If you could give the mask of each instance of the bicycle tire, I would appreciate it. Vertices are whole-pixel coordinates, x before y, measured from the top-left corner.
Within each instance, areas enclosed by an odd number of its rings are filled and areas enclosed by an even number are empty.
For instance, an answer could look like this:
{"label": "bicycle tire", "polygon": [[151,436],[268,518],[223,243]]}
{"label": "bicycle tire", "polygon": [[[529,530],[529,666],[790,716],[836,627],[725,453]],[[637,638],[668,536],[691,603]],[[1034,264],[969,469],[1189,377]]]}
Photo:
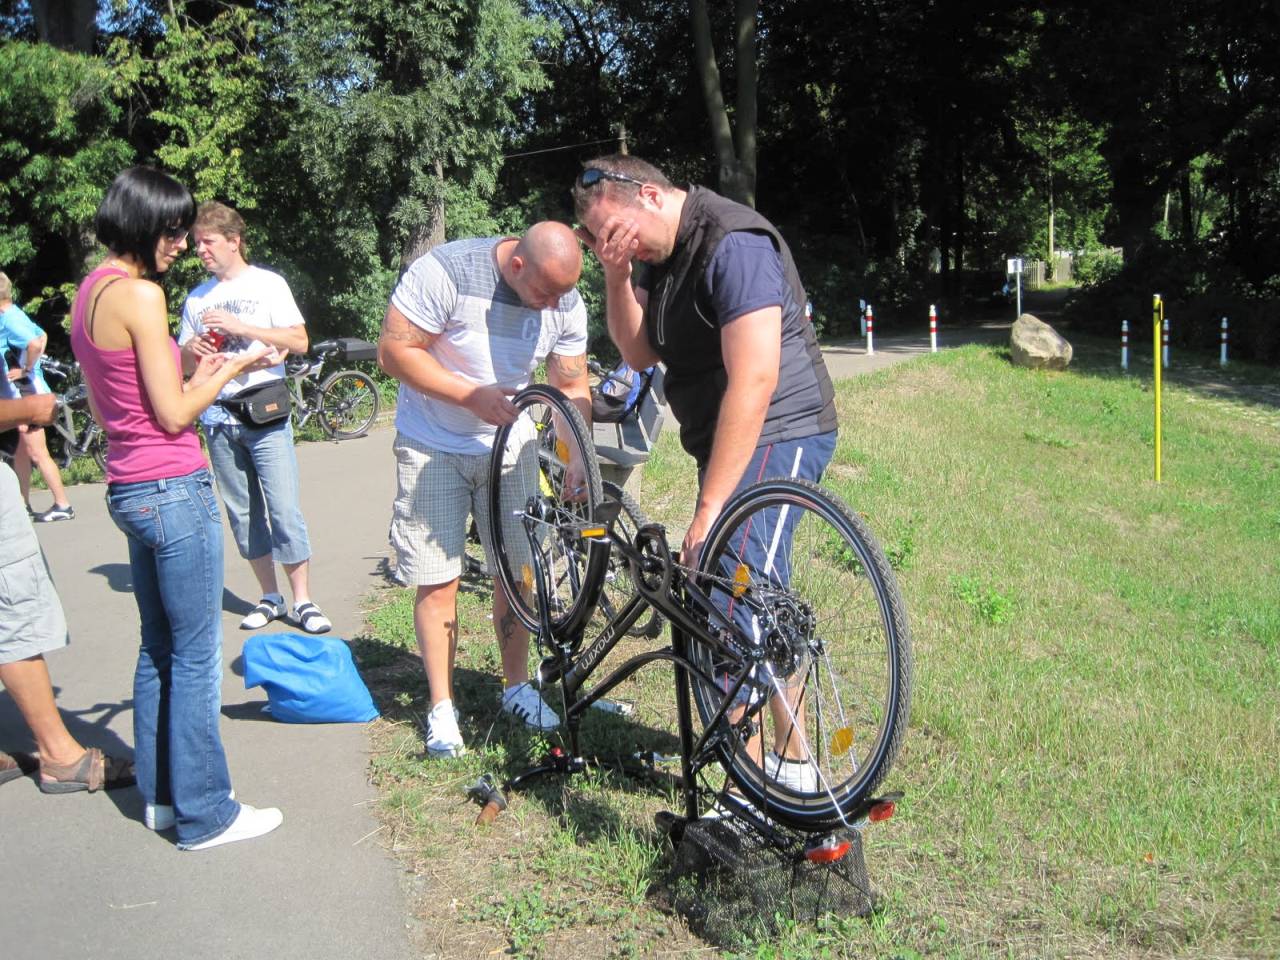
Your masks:
{"label": "bicycle tire", "polygon": [[364,435],[376,419],[381,404],[376,383],[365,373],[353,370],[342,370],[330,375],[320,387],[319,407],[321,427],[335,440],[353,439]]}
{"label": "bicycle tire", "polygon": [[[624,559],[611,550],[603,588],[599,598],[598,607],[605,620],[612,620],[636,591],[631,579],[629,567]],[[649,519],[635,500],[621,487],[610,481],[602,481],[602,491],[605,498],[617,500],[622,506],[615,526],[615,533],[628,540],[633,540],[636,530],[649,524]],[[664,621],[656,609],[649,607],[626,633],[633,637],[655,638],[661,633]]]}
{"label": "bicycle tire", "polygon": [[106,474],[108,451],[108,441],[106,433],[98,429],[90,442],[89,452],[100,469]]}
{"label": "bicycle tire", "polygon": [[[530,630],[540,630],[531,548],[536,548],[547,573],[549,624],[557,634],[568,635],[588,621],[602,585],[608,544],[580,538],[576,527],[594,521],[602,496],[599,466],[586,424],[576,407],[557,388],[533,384],[511,398],[519,413],[515,422],[497,429],[490,458],[487,530],[489,564],[518,619]],[[582,489],[565,496],[564,482],[574,458],[583,465]],[[528,519],[535,534],[532,544],[521,523],[502,522],[517,515]]]}
{"label": "bicycle tire", "polygon": [[[764,660],[753,670],[720,725],[733,727],[715,740],[721,766],[751,804],[767,816],[804,832],[851,826],[859,806],[884,779],[898,753],[908,723],[912,677],[910,633],[903,600],[885,554],[866,525],[842,501],[816,484],[799,480],[765,480],[732,497],[709,532],[693,580],[732,623],[735,641],[765,648]],[[750,655],[716,650],[693,636],[689,658],[714,684],[694,680],[690,686],[703,728],[714,720],[735,678],[748,670]],[[763,552],[764,561],[744,562],[744,544]]]}

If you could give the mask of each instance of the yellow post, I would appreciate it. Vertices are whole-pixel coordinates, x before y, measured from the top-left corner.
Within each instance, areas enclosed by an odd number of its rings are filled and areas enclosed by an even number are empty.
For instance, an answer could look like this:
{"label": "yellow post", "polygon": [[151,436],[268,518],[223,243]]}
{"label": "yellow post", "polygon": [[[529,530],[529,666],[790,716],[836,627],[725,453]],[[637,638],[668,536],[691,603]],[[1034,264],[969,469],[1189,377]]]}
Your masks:
{"label": "yellow post", "polygon": [[1154,477],[1156,484],[1162,481],[1162,374],[1161,335],[1164,312],[1162,297],[1157,293],[1153,297],[1154,361]]}

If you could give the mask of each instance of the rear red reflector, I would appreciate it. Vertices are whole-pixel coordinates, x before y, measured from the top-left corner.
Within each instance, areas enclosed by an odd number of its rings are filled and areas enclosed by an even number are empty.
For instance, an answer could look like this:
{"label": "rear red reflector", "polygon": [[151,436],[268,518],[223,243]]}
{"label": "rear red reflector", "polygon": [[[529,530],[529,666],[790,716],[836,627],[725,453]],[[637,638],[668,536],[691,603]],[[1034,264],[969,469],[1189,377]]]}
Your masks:
{"label": "rear red reflector", "polygon": [[892,801],[886,801],[877,804],[870,808],[868,812],[868,820],[871,822],[880,822],[888,819],[892,817],[895,811],[895,803]]}
{"label": "rear red reflector", "polygon": [[848,853],[852,845],[850,839],[837,840],[835,836],[830,836],[815,844],[805,847],[804,856],[809,862],[817,864],[829,864],[838,861]]}

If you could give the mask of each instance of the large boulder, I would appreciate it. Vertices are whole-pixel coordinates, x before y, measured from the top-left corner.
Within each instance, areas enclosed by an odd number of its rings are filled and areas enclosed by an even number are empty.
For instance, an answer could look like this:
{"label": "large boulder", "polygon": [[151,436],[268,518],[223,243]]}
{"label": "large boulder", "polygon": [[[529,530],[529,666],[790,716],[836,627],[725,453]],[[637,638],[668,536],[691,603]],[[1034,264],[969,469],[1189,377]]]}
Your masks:
{"label": "large boulder", "polygon": [[1073,351],[1071,344],[1055,331],[1053,327],[1030,314],[1024,312],[1013,324],[1010,343],[1012,359],[1015,364],[1031,368],[1043,368],[1057,370],[1065,369],[1072,359]]}

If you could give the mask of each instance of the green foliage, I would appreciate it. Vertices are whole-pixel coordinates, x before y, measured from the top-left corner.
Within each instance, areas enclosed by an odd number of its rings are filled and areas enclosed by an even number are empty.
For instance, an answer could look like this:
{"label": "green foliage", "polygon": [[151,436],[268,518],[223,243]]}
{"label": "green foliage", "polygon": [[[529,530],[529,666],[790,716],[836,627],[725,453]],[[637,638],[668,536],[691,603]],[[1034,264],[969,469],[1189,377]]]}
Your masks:
{"label": "green foliage", "polygon": [[1119,254],[1108,250],[1098,250],[1087,252],[1075,258],[1073,265],[1074,278],[1082,287],[1096,287],[1118,276],[1123,265],[1123,259]]}
{"label": "green foliage", "polygon": [[81,261],[93,247],[88,229],[107,182],[134,157],[133,147],[114,130],[122,115],[116,82],[107,64],[95,59],[58,50],[47,45],[11,41],[0,43],[0,200],[0,265],[21,288],[26,277],[25,267],[45,249],[68,258],[69,273],[80,270]]}
{"label": "green foliage", "polygon": [[1013,617],[1015,605],[1011,598],[992,588],[986,586],[975,576],[952,576],[951,581],[954,594],[963,603],[970,608],[979,619],[986,623],[997,626],[1008,623]]}
{"label": "green foliage", "polygon": [[[162,37],[153,58],[139,68],[142,90],[156,106],[149,116],[162,130],[162,139],[155,158],[170,173],[188,185],[198,200],[218,199],[247,212],[254,207],[264,185],[256,179],[257,170],[252,169],[254,137],[266,99],[264,70],[256,51],[257,23],[250,8],[229,6],[204,27],[180,17],[165,17]],[[124,41],[116,40],[116,49],[120,51]],[[127,55],[138,57],[135,49]]]}

